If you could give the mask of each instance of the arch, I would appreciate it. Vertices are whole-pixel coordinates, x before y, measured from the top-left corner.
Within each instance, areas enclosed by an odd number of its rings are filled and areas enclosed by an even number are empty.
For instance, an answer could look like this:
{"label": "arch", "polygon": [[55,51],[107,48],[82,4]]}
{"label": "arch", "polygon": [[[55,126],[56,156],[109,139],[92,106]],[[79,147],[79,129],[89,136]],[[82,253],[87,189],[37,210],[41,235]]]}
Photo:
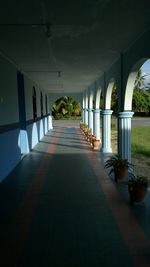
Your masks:
{"label": "arch", "polygon": [[94,94],[93,90],[90,90],[89,97],[89,108],[92,109],[93,109],[93,104]]}
{"label": "arch", "polygon": [[52,107],[55,102],[59,99],[65,97],[67,94],[67,96],[72,98],[78,102],[79,102],[82,107],[82,103],[83,95],[82,93],[72,93],[66,92],[68,93],[59,93],[53,94],[55,93],[49,94],[48,95],[48,113],[51,113],[52,111]]}
{"label": "arch", "polygon": [[88,109],[88,92],[86,90],[85,99],[85,108]]}
{"label": "arch", "polygon": [[96,99],[95,104],[95,108],[98,109],[100,108],[100,103],[101,91],[102,91],[101,87],[99,87],[96,92]]}
{"label": "arch", "polygon": [[68,119],[72,117],[80,119],[81,117],[81,106],[80,102],[77,101],[73,98],[66,95],[66,96],[59,98],[53,103],[52,108],[52,115],[54,118],[55,119],[64,119],[62,118]]}
{"label": "arch", "polygon": [[103,110],[104,110],[104,90],[101,90],[100,99],[100,107],[99,108]]}
{"label": "arch", "polygon": [[33,112],[33,117],[34,123],[36,121],[37,117],[37,107],[36,94],[36,90],[34,86],[33,88],[32,94],[32,98]]}
{"label": "arch", "polygon": [[[108,119],[107,117],[106,120],[109,120],[109,125],[110,129],[109,130],[110,135],[109,139],[110,137],[109,143],[110,141],[110,151],[114,153],[118,153],[118,146],[117,142],[118,138],[117,116],[118,108],[118,103],[117,98],[118,92],[116,82],[114,78],[111,78],[108,84],[108,86],[106,90],[104,106],[105,112],[108,113],[104,115],[110,118]],[[111,143],[113,139],[113,146],[111,146]],[[112,114],[114,115],[113,120],[112,119]]]}
{"label": "arch", "polygon": [[115,83],[115,82],[114,78],[112,78],[109,83],[107,88],[105,98],[104,107],[106,110],[110,110],[111,108],[111,101],[112,91],[114,87]]}
{"label": "arch", "polygon": [[135,82],[137,75],[138,72],[141,67],[148,59],[149,58],[143,58],[139,60],[133,67],[128,77],[127,83],[125,91],[124,104],[124,111],[128,111],[132,110],[132,101],[133,93]]}

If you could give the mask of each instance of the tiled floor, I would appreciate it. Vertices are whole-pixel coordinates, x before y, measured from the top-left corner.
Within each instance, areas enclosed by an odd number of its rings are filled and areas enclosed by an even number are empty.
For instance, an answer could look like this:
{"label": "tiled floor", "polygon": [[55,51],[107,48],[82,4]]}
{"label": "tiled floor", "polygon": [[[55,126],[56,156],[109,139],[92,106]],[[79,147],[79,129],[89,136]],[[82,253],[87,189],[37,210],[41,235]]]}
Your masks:
{"label": "tiled floor", "polygon": [[53,131],[49,132],[33,150],[30,154],[26,156],[18,166],[0,186],[0,222],[1,266],[16,267],[99,267],[111,266],[120,267],[140,266],[143,267],[150,266],[150,214],[149,209],[144,206],[129,207],[126,185],[122,183],[116,186],[104,171],[99,152],[94,152],[81,133],[76,123],[73,127],[71,123],[66,124],[57,122]]}

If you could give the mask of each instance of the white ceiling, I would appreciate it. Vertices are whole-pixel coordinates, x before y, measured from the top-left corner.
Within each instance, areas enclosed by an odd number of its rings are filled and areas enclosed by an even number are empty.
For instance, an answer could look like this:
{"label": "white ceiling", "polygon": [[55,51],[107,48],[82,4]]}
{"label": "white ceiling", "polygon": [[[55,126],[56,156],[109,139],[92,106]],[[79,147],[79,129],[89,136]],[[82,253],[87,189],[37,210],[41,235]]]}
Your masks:
{"label": "white ceiling", "polygon": [[78,0],[74,1],[64,0],[56,1],[44,0],[21,0],[12,1],[5,0],[0,7],[0,52],[10,59],[23,71],[46,90],[49,92],[81,92],[93,82],[106,70],[110,67],[115,60],[119,57],[119,53],[126,49],[131,42],[149,26],[150,20],[149,9],[150,11],[150,0],[145,0],[141,1],[135,0]]}

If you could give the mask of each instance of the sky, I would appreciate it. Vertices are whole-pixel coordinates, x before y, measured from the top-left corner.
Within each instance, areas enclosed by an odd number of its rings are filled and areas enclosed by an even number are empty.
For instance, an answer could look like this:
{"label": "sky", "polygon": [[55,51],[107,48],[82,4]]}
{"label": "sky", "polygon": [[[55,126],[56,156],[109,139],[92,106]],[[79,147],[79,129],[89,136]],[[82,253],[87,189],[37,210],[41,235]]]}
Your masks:
{"label": "sky", "polygon": [[150,82],[150,59],[148,59],[142,66],[141,68],[143,76],[144,75],[146,74],[147,76],[145,78],[145,82],[146,84]]}

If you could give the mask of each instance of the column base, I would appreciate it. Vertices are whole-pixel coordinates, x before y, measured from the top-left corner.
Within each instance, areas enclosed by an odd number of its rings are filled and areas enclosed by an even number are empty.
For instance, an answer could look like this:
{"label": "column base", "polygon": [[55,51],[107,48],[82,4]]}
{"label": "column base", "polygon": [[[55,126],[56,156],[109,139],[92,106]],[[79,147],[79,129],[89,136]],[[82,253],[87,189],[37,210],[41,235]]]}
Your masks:
{"label": "column base", "polygon": [[112,149],[110,148],[102,148],[101,147],[100,152],[105,153],[112,153]]}

